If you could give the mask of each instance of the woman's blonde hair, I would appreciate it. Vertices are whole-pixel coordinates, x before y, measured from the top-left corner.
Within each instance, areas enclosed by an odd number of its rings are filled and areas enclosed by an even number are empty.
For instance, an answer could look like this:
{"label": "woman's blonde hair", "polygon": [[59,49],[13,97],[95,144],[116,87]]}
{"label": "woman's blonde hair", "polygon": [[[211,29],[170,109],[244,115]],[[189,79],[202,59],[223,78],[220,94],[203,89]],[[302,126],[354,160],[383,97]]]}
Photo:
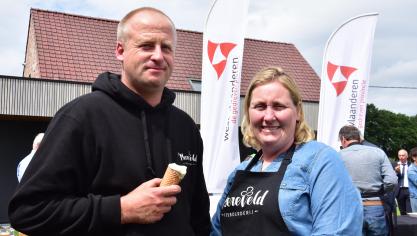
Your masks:
{"label": "woman's blonde hair", "polygon": [[313,139],[315,137],[314,133],[305,120],[304,115],[301,96],[298,87],[293,79],[288,76],[280,67],[266,67],[258,72],[250,82],[244,102],[244,113],[241,125],[241,129],[243,136],[243,143],[248,146],[252,147],[258,150],[261,148],[259,142],[254,135],[250,125],[249,114],[249,109],[252,97],[253,90],[259,86],[269,83],[277,81],[281,83],[289,92],[293,103],[297,108],[299,116],[299,121],[297,122],[294,137],[294,143],[297,144],[303,143]]}

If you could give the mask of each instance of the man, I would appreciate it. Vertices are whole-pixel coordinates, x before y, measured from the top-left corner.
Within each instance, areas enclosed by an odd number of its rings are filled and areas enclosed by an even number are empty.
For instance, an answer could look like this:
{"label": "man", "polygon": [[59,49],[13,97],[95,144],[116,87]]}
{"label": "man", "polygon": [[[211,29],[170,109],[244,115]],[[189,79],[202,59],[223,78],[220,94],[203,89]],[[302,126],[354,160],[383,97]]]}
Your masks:
{"label": "man", "polygon": [[[31,235],[208,235],[210,230],[209,201],[202,170],[202,140],[196,125],[187,114],[172,105],[176,95],[165,87],[173,69],[176,40],[176,30],[171,20],[161,11],[151,8],[140,8],[129,13],[119,22],[117,35],[116,56],[122,65],[121,76],[107,72],[100,75],[93,85],[93,92],[74,100],[65,106],[57,113],[49,126],[44,139],[44,143],[38,151],[40,161],[34,159],[33,166],[27,176],[18,188],[9,205],[9,217],[14,228]],[[187,173],[179,185],[159,187],[167,165],[172,162],[187,166]]]}
{"label": "man", "polygon": [[399,161],[396,166],[395,169],[396,174],[397,172],[398,182],[398,186],[396,190],[396,197],[401,216],[402,215],[406,215],[408,213],[406,212],[411,212],[411,207],[410,202],[409,195],[408,170],[410,163],[408,160],[408,152],[404,149],[402,149],[398,151],[398,155]]}
{"label": "man", "polygon": [[381,198],[385,194],[393,191],[397,182],[397,177],[387,156],[381,149],[361,144],[360,130],[353,126],[343,126],[339,132],[339,138],[343,148],[340,152],[342,159],[352,178],[353,182],[361,193],[364,209],[363,235],[388,235],[389,229],[387,220],[384,213],[384,207]]}
{"label": "man", "polygon": [[[394,228],[396,227],[397,223],[397,214],[396,210],[397,206],[395,199],[395,190],[391,192],[389,192],[384,194],[381,198],[384,204],[384,208],[390,231],[389,235],[394,235]],[[368,141],[363,138],[362,133],[361,136],[361,144],[373,147],[379,148],[378,146],[373,143]],[[396,162],[389,159],[390,162],[393,169],[395,168],[396,164]],[[397,186],[394,188],[397,189]]]}
{"label": "man", "polygon": [[19,182],[20,182],[23,175],[28,166],[32,159],[35,153],[39,147],[44,135],[44,133],[38,133],[35,137],[33,141],[32,148],[31,152],[23,159],[19,162],[19,164],[17,168],[17,178]]}

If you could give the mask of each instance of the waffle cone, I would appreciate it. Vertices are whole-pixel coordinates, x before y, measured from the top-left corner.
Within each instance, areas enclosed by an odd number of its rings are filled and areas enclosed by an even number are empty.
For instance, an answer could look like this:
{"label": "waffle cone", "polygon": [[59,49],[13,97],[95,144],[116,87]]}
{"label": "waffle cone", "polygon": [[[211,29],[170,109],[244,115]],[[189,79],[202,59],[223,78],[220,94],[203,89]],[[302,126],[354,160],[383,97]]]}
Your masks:
{"label": "waffle cone", "polygon": [[162,180],[160,184],[160,186],[166,186],[178,184],[181,180],[181,174],[174,170],[169,167],[166,170]]}

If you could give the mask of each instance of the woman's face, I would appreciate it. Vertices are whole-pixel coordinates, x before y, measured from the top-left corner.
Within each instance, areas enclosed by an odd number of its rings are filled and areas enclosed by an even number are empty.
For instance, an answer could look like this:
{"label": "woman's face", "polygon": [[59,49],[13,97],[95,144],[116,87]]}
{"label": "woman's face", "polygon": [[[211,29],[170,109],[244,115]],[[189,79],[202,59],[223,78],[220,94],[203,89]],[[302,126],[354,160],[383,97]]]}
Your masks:
{"label": "woman's face", "polygon": [[268,150],[273,151],[285,151],[293,144],[295,135],[296,121],[299,120],[298,108],[294,105],[289,92],[280,82],[275,81],[256,87],[252,92],[252,96],[249,109],[249,118],[252,131],[264,151]]}

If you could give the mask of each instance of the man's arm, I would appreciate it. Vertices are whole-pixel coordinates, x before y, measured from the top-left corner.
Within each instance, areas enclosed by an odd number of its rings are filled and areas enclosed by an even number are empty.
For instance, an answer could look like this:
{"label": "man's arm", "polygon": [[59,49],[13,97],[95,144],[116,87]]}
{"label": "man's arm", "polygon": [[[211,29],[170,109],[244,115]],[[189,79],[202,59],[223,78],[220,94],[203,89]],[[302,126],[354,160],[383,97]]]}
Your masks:
{"label": "man's arm", "polygon": [[381,155],[383,156],[382,161],[383,159],[381,166],[381,174],[383,179],[384,187],[384,192],[387,193],[393,191],[394,191],[395,187],[396,186],[398,182],[398,178],[397,175],[393,169],[391,164],[388,158],[385,153],[381,150]]}

